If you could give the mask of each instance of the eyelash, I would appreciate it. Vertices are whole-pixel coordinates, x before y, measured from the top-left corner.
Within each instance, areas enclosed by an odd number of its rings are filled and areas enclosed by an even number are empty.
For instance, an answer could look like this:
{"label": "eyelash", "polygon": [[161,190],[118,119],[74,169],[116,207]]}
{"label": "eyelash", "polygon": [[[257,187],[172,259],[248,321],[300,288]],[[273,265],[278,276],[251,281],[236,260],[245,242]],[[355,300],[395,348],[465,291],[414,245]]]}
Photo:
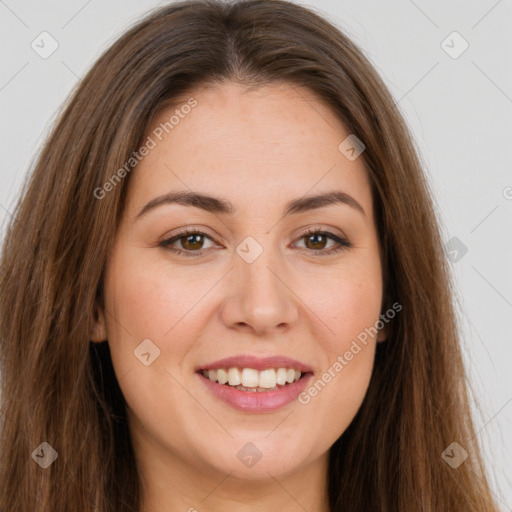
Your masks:
{"label": "eyelash", "polygon": [[[171,247],[171,244],[181,239],[191,235],[201,235],[213,241],[207,234],[197,230],[187,229],[186,230],[166,240],[161,241],[158,245],[163,248],[172,252],[177,255],[183,255],[187,257],[195,257],[203,255],[204,251],[198,250],[199,251],[182,250]],[[338,247],[334,249],[322,250],[317,251],[312,249],[316,256],[330,255],[346,249],[352,247],[352,244],[347,240],[339,237],[330,232],[312,228],[310,228],[301,234],[299,241],[309,236],[319,234],[324,235],[338,243]]]}

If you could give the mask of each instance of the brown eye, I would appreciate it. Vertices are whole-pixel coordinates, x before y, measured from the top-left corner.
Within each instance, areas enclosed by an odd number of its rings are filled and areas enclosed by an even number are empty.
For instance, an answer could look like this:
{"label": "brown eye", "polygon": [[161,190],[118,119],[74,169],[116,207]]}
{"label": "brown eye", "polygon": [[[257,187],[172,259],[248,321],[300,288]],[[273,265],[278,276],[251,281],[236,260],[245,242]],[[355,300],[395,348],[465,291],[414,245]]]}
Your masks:
{"label": "brown eye", "polygon": [[[352,247],[352,244],[347,240],[339,237],[329,232],[312,229],[303,233],[300,239],[305,241],[305,248],[311,251],[316,256],[334,254],[341,250]],[[326,247],[329,240],[335,242],[330,247]]]}
{"label": "brown eye", "polygon": [[328,237],[327,237],[323,234],[319,233],[315,233],[315,234],[308,235],[305,237],[306,243],[306,247],[312,249],[325,249]]}
{"label": "brown eye", "polygon": [[204,242],[202,239],[203,235],[199,234],[193,234],[180,237],[178,240],[181,240],[181,244],[184,249],[189,250],[196,250],[201,249]]}
{"label": "brown eye", "polygon": [[[199,231],[188,230],[171,238],[160,242],[159,245],[164,248],[179,255],[194,256],[201,255],[204,248],[205,239],[212,240],[208,235]],[[175,245],[179,243],[179,245]]]}

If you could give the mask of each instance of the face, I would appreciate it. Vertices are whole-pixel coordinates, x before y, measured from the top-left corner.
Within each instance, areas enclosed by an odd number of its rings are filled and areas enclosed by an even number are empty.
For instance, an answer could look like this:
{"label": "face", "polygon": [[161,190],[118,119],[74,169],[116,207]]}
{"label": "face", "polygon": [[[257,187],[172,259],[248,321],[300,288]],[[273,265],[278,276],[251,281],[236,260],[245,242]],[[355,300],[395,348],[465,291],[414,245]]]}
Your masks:
{"label": "face", "polygon": [[[198,471],[222,473],[253,480],[286,474],[326,462],[329,448],[353,420],[368,388],[378,338],[372,333],[361,344],[361,334],[377,323],[381,312],[382,274],[370,187],[362,158],[348,159],[338,147],[350,134],[330,110],[307,90],[280,83],[251,90],[229,82],[197,91],[157,116],[148,134],[155,143],[131,174],[123,217],[108,264],[105,283],[105,309],[101,311],[92,340],[108,339],[116,375],[127,403],[130,426],[139,458],[148,466],[179,464]],[[182,192],[211,197],[188,204],[185,197],[176,202],[168,195]],[[339,194],[330,202],[308,199],[332,192]],[[160,126],[178,110],[167,133]],[[235,388],[241,378],[244,389]]]}

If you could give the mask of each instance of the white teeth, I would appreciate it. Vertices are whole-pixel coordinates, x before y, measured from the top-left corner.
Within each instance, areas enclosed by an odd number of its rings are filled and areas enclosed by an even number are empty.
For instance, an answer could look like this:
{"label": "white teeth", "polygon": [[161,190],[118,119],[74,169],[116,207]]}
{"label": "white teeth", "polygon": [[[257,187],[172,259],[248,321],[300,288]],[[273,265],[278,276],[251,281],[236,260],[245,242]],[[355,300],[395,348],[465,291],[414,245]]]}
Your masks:
{"label": "white teeth", "polygon": [[279,368],[276,373],[276,381],[278,385],[285,385],[287,381],[286,379],[287,375],[287,371],[286,368]]}
{"label": "white teeth", "polygon": [[270,389],[268,388],[274,388],[276,385],[276,373],[274,369],[267,369],[269,370],[264,370],[260,372],[259,373],[259,387]]}
{"label": "white teeth", "polygon": [[227,369],[221,369],[203,370],[202,374],[213,382],[217,382],[220,384],[228,384],[244,391],[263,391],[271,389],[276,389],[276,386],[283,386],[298,381],[302,375],[301,371],[290,368],[267,369],[260,371],[250,368],[239,369],[234,367]]}
{"label": "white teeth", "polygon": [[241,375],[238,369],[236,368],[230,368],[228,371],[228,381],[230,386],[236,386],[241,384]]}
{"label": "white teeth", "polygon": [[228,375],[225,369],[218,369],[217,372],[217,381],[221,384],[226,384],[228,381]]}
{"label": "white teeth", "polygon": [[242,378],[241,376],[242,384],[245,387],[249,387],[253,388],[258,386],[259,379],[258,372],[257,370],[249,368],[244,368],[242,372]]}

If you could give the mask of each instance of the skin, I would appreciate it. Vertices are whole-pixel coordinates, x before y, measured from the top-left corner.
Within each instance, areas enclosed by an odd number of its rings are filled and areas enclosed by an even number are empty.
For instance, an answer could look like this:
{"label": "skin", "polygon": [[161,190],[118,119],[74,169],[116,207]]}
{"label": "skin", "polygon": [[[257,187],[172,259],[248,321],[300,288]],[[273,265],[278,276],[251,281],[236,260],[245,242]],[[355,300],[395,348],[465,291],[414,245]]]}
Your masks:
{"label": "skin", "polygon": [[[183,98],[183,105],[191,95],[199,102],[139,164],[131,176],[124,214],[107,267],[105,286],[105,310],[100,309],[92,340],[98,342],[108,339],[115,371],[126,400],[135,453],[143,481],[143,512],[200,511],[328,511],[327,490],[328,450],[349,425],[361,405],[370,380],[376,343],[386,338],[383,330],[374,338],[305,406],[296,401],[274,412],[243,413],[215,398],[194,371],[197,366],[236,354],[290,356],[313,367],[315,381],[344,354],[362,331],[378,322],[382,299],[382,271],[369,182],[362,158],[350,162],[337,147],[350,134],[330,110],[308,90],[281,83],[251,89],[228,81],[214,87],[202,88]],[[143,205],[161,194],[178,190],[190,190],[230,200],[236,209],[235,215],[213,214],[194,207],[176,204],[161,205],[136,218]],[[344,191],[360,203],[365,213],[343,203],[282,218],[283,207],[288,200],[331,190]],[[174,242],[173,248],[204,253],[193,257],[176,255],[158,244],[188,226],[208,235],[189,245],[186,236]],[[352,245],[336,253],[316,255],[339,246],[334,240],[308,242],[301,230],[311,226],[348,239]],[[240,257],[235,249],[249,235],[261,245],[263,253],[251,264]],[[133,354],[143,339],[150,339],[160,350],[160,356],[146,367]],[[236,454],[249,441],[263,454],[255,465],[246,468]],[[169,118],[176,107],[158,115],[150,131]]]}

